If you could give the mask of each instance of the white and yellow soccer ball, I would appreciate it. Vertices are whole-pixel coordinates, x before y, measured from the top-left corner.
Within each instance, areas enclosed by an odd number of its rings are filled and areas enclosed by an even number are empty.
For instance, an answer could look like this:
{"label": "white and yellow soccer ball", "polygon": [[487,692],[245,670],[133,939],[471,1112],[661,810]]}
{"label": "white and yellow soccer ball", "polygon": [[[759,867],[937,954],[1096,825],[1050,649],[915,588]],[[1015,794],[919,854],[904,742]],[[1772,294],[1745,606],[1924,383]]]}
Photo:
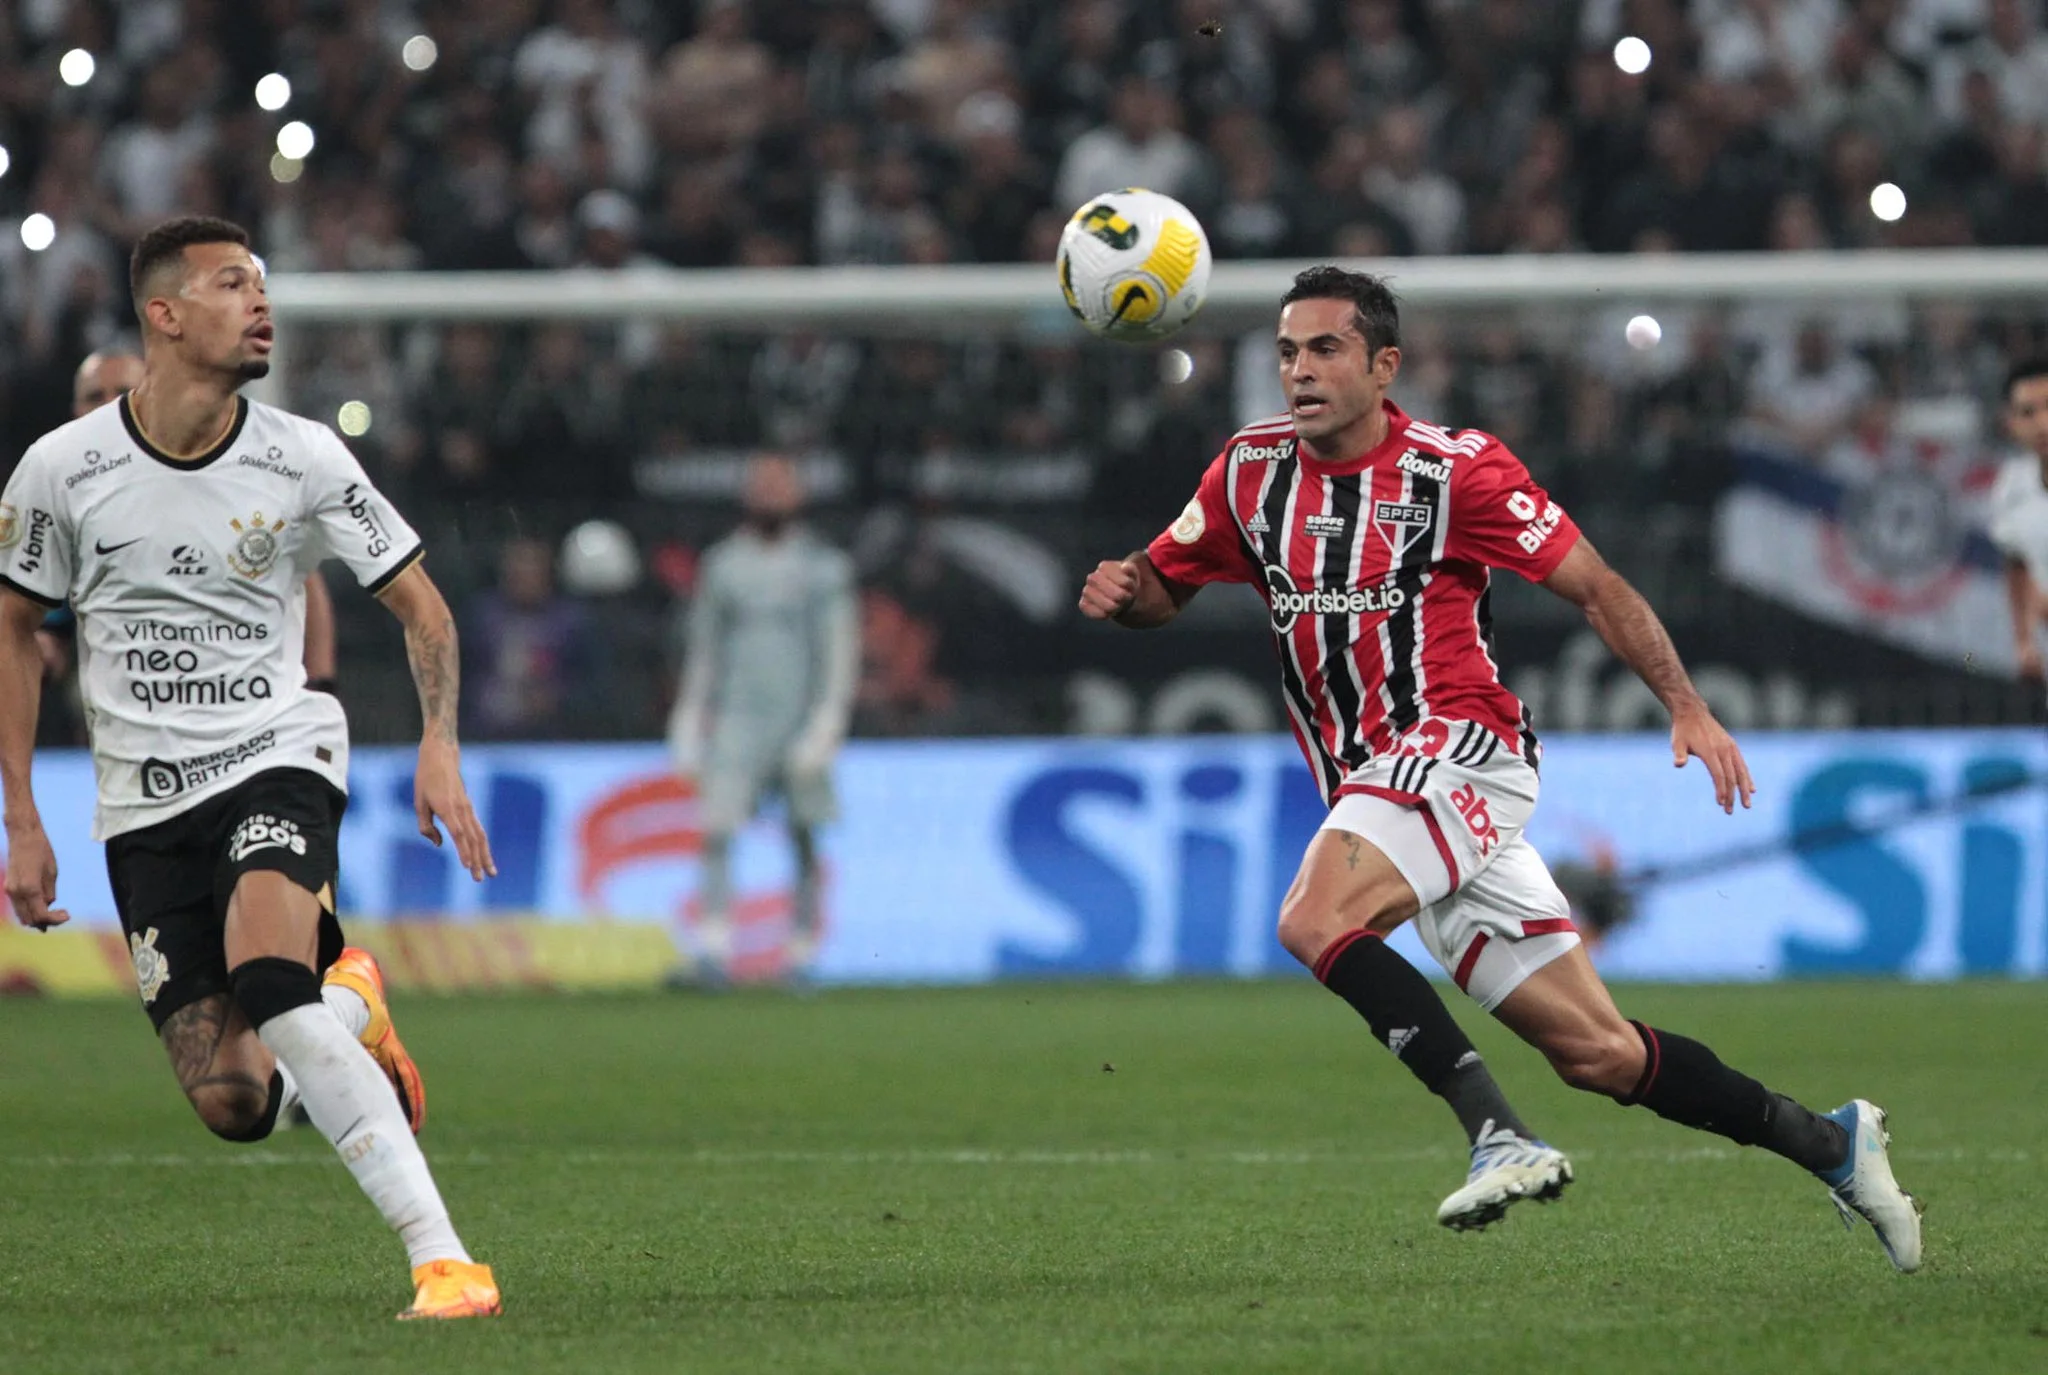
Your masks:
{"label": "white and yellow soccer ball", "polygon": [[1057,255],[1058,278],[1068,307],[1093,335],[1122,342],[1144,342],[1166,338],[1187,324],[1205,301],[1213,258],[1205,232],[1196,217],[1176,199],[1146,189],[1128,188],[1092,198],[1072,215],[1063,232]]}

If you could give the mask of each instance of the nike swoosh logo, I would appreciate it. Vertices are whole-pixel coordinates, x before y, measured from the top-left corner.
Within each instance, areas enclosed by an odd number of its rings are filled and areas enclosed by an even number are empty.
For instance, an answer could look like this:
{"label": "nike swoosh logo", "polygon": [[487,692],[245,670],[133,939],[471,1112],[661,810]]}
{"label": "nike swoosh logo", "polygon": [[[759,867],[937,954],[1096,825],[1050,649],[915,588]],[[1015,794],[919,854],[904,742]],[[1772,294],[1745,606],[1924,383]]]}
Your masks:
{"label": "nike swoosh logo", "polygon": [[103,556],[140,542],[143,537],[133,539],[112,545],[108,545],[100,541],[95,542],[95,552]]}

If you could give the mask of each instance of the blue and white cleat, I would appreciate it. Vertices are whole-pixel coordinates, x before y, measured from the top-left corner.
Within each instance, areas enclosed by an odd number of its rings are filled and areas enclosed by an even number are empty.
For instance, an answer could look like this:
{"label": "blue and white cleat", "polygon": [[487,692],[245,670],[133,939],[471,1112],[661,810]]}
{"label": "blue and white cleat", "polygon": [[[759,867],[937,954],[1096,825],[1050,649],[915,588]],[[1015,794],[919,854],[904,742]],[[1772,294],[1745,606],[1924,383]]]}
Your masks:
{"label": "blue and white cleat", "polygon": [[1529,1139],[1506,1129],[1483,1131],[1473,1146],[1467,1183],[1441,1203],[1437,1217],[1439,1224],[1457,1230],[1480,1230],[1503,1219],[1510,1205],[1521,1200],[1555,1201],[1574,1178],[1572,1166],[1563,1153],[1541,1141]]}
{"label": "blue and white cleat", "polygon": [[1856,1216],[1862,1216],[1872,1227],[1891,1262],[1900,1272],[1916,1272],[1922,1261],[1921,1203],[1901,1188],[1894,1177],[1888,1153],[1890,1134],[1885,1128],[1887,1112],[1866,1100],[1858,1099],[1824,1115],[1842,1126],[1849,1135],[1849,1152],[1842,1166],[1816,1174],[1828,1187],[1846,1228],[1853,1230]]}

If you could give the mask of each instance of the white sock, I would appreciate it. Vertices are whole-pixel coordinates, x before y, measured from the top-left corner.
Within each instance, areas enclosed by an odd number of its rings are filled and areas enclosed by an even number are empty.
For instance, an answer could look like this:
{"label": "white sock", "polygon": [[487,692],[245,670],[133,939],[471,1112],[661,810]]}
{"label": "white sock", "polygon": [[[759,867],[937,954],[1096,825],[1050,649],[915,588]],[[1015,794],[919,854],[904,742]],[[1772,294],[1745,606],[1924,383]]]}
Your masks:
{"label": "white sock", "polygon": [[280,1082],[280,1098],[274,1120],[273,1130],[287,1128],[290,1124],[289,1113],[301,1098],[295,1078],[279,1059],[274,1066]]}
{"label": "white sock", "polygon": [[357,1182],[406,1245],[413,1268],[435,1260],[469,1261],[391,1086],[381,1069],[325,1006],[306,1005],[268,1020],[257,1034],[298,1083],[300,1094],[312,1122],[334,1145]]}
{"label": "white sock", "polygon": [[360,1039],[370,1020],[370,1008],[365,999],[353,989],[337,984],[324,984],[322,990],[323,1001],[353,1037]]}

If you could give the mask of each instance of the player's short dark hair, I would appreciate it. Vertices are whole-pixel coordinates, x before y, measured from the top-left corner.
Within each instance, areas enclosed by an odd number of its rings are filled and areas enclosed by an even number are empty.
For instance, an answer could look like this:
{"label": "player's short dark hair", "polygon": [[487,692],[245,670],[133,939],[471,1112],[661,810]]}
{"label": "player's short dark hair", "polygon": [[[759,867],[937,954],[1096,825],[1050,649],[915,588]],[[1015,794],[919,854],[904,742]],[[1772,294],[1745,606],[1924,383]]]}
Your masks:
{"label": "player's short dark hair", "polygon": [[150,294],[147,287],[150,277],[167,264],[182,263],[184,249],[201,244],[230,243],[248,247],[250,240],[248,232],[241,226],[225,219],[207,216],[183,216],[164,221],[147,230],[137,241],[131,254],[129,268],[131,295],[138,318],[144,318],[144,308]]}
{"label": "player's short dark hair", "polygon": [[2025,356],[2014,362],[2007,372],[2002,394],[2007,402],[2011,401],[2014,390],[2020,383],[2038,378],[2048,378],[2048,353],[2034,353]]}
{"label": "player's short dark hair", "polygon": [[1291,287],[1281,300],[1282,306],[1307,299],[1329,299],[1351,301],[1356,311],[1356,327],[1366,342],[1369,356],[1386,347],[1398,347],[1400,343],[1399,302],[1384,279],[1375,275],[1326,264],[1309,268],[1297,274]]}

